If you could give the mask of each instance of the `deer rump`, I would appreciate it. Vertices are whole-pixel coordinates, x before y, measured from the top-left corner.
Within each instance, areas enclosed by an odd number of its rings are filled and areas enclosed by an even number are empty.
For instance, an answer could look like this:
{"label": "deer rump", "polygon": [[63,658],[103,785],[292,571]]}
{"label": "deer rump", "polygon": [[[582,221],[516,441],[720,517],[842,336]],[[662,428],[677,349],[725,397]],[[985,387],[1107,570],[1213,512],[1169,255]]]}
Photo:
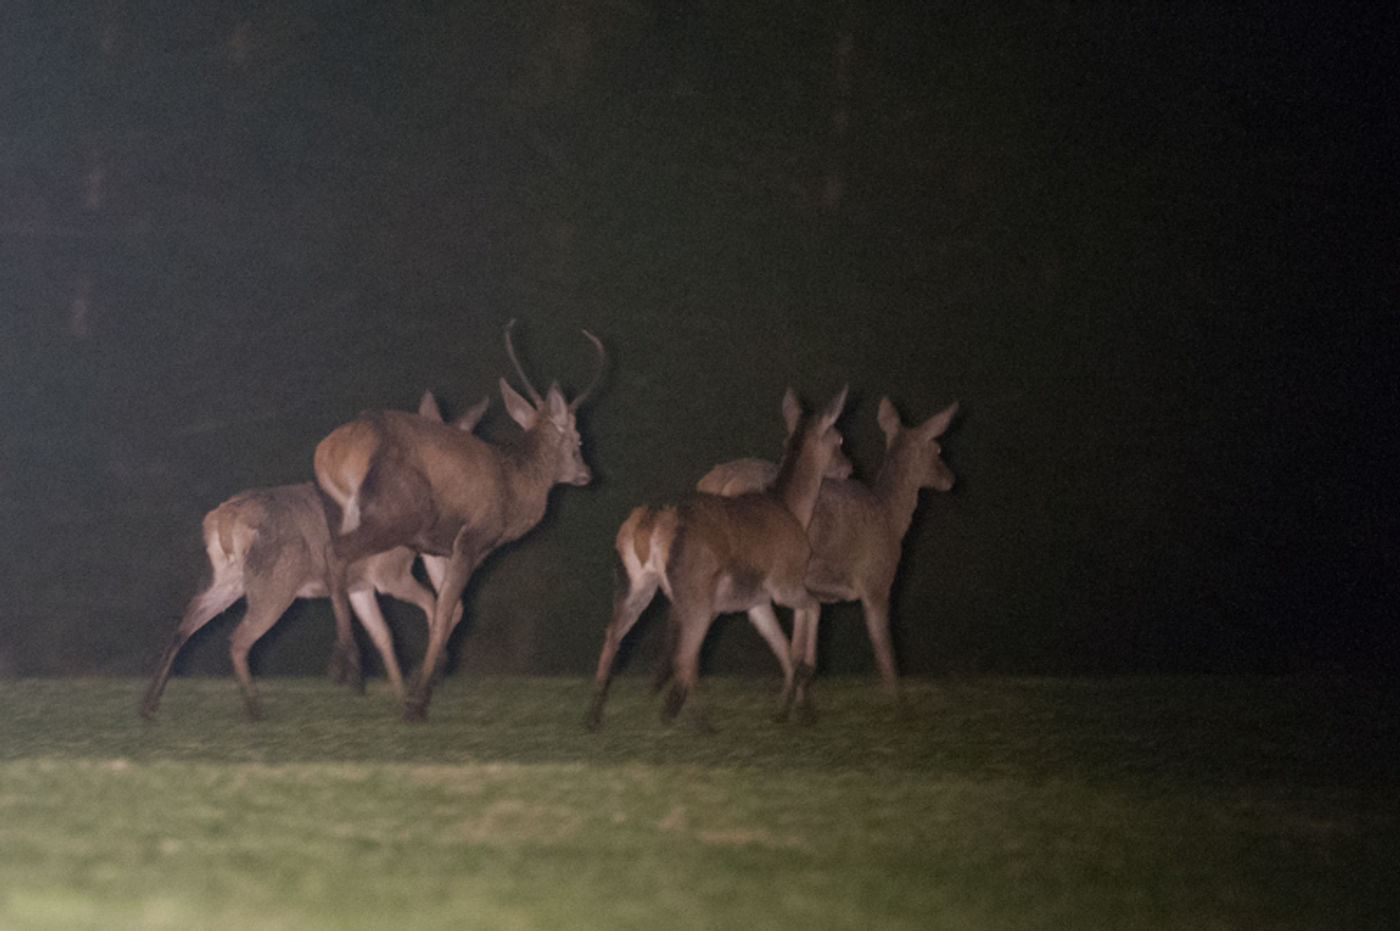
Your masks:
{"label": "deer rump", "polygon": [[334,530],[329,541],[338,555],[352,558],[393,548],[405,542],[418,552],[436,556],[449,556],[460,530],[480,527],[486,537],[504,524],[505,500],[498,490],[509,487],[496,452],[483,440],[454,428],[396,411],[370,411],[328,436],[316,453],[332,466],[322,473],[323,484],[318,486],[328,523]]}
{"label": "deer rump", "polygon": [[734,498],[697,493],[670,509],[674,512],[662,577],[663,590],[672,602],[697,603],[716,613],[744,611],[801,587],[810,553],[806,534],[797,519],[776,500],[763,494],[745,494]]}

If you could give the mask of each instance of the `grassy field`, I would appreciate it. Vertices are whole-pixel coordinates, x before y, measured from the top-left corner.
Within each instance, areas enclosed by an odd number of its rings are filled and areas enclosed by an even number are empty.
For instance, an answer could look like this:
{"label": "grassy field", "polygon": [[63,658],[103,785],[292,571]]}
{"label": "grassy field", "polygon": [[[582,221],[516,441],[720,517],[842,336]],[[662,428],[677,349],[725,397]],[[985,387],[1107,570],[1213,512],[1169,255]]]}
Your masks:
{"label": "grassy field", "polygon": [[246,723],[232,680],[176,679],[156,723],[134,714],[144,683],[128,679],[0,680],[0,929],[149,928],[1023,928],[1386,928],[1400,916],[1392,866],[1400,860],[1400,805],[1395,790],[1400,703],[1391,691],[1337,680],[1168,678],[1107,680],[967,679],[910,682],[902,711],[882,702],[868,679],[820,679],[816,724],[780,726],[769,719],[776,683],[761,679],[707,679],[713,735],[657,722],[658,701],[639,677],[617,681],[600,734],[580,727],[590,687],[581,678],[452,678],[439,691],[427,725],[405,726],[379,682],[362,699],[316,679],[270,679],[263,684],[268,721]]}

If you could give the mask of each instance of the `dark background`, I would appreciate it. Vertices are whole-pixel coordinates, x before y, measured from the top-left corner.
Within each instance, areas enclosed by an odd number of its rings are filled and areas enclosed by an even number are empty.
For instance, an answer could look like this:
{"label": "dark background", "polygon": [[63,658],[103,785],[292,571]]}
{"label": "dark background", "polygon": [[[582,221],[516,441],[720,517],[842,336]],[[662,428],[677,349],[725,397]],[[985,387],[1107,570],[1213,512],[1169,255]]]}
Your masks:
{"label": "dark background", "polygon": [[[906,673],[1394,670],[1400,585],[1396,160],[1395,15],[1260,3],[833,3],[556,0],[503,4],[299,2],[90,2],[5,4],[0,23],[0,675],[146,674],[201,574],[200,516],[236,490],[308,479],[316,440],[366,406],[412,408],[430,386],[451,414],[492,393],[486,435],[512,431],[494,387],[508,370],[500,329],[518,316],[517,344],[537,383],[579,388],[592,373],[586,326],[609,346],[609,379],[580,419],[596,484],[556,490],[546,522],[479,572],[454,647],[464,672],[590,672],[609,613],[615,529],[632,505],[676,496],[719,460],[778,453],[784,386],[822,403],[846,380],[854,392],[842,425],[861,475],[879,465],[878,398],[887,393],[911,422],[960,399],[963,412],[943,445],[960,484],[950,495],[926,492],[908,542],[893,615]],[[261,674],[320,672],[332,638],[327,604],[298,606],[254,653]],[[872,669],[858,609],[824,613],[823,665],[835,672]],[[741,617],[720,623],[709,668],[772,673],[777,667]],[[183,670],[226,674],[225,617],[188,647]],[[420,656],[423,623],[408,607],[392,613],[403,656]],[[661,640],[656,620],[639,630],[631,668]]]}

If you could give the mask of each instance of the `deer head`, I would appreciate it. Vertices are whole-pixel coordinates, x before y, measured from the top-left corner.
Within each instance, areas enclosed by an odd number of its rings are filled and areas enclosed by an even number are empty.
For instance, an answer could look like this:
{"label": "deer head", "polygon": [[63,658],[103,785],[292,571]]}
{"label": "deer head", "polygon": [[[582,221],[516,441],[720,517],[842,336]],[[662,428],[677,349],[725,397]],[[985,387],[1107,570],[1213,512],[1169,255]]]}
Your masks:
{"label": "deer head", "polygon": [[576,425],[576,411],[598,385],[603,374],[606,358],[601,341],[587,330],[582,331],[598,350],[599,358],[597,372],[588,387],[570,402],[566,402],[558,383],[552,383],[543,398],[526,376],[513,347],[511,332],[515,322],[512,318],[504,330],[507,353],[528,395],[528,399],[513,389],[503,376],[500,380],[500,389],[508,415],[525,431],[540,437],[547,446],[555,451],[554,482],[581,486],[591,482],[591,472],[582,457],[581,438]]}
{"label": "deer head", "polygon": [[957,401],[916,427],[905,427],[888,398],[881,398],[878,411],[878,422],[886,439],[886,461],[899,464],[900,469],[909,472],[919,487],[926,487],[945,492],[953,488],[955,476],[941,458],[941,446],[935,439],[945,432],[958,409]]}

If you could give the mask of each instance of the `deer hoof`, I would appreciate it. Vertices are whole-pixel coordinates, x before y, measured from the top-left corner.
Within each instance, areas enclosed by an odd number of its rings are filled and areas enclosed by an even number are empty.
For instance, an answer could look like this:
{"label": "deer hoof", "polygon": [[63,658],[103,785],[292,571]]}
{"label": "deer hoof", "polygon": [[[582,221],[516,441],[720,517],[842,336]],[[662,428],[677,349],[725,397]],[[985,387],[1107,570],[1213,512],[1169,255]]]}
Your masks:
{"label": "deer hoof", "polygon": [[674,722],[685,702],[688,694],[688,689],[678,683],[673,684],[666,697],[661,713],[662,722],[668,724]]}
{"label": "deer hoof", "polygon": [[405,708],[402,720],[406,723],[425,723],[428,717],[426,704],[410,703]]}
{"label": "deer hoof", "polygon": [[815,710],[810,701],[803,701],[798,705],[797,712],[797,718],[799,723],[806,726],[810,726],[816,723],[817,717]]}

